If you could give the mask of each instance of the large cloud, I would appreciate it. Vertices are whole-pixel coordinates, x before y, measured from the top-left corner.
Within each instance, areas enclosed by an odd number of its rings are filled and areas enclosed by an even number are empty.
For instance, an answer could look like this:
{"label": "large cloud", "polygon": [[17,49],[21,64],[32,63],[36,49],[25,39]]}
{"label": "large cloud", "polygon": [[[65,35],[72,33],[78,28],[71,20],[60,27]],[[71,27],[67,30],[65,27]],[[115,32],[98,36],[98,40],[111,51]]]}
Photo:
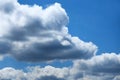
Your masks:
{"label": "large cloud", "polygon": [[0,70],[0,80],[8,80],[6,79],[15,80],[119,80],[120,78],[120,54],[111,53],[111,54],[106,53],[98,56],[95,56],[92,58],[88,60],[80,60],[74,61],[73,66],[69,67],[57,68],[50,66],[46,66],[42,68],[37,66],[35,67],[28,67],[26,72],[25,72],[21,70],[17,70],[13,68],[5,68]]}
{"label": "large cloud", "polygon": [[27,5],[20,4],[16,1],[18,0],[7,0],[3,1],[0,1],[0,53],[5,54],[7,53],[19,60],[26,61],[44,61],[58,59],[79,59],[83,58],[85,59],[89,58],[93,56],[97,50],[97,47],[91,42],[85,42],[81,40],[77,37],[73,37],[68,33],[68,29],[66,26],[69,21],[69,19],[66,12],[61,6],[59,3],[56,3],[44,9],[40,6],[36,5],[31,6]]}

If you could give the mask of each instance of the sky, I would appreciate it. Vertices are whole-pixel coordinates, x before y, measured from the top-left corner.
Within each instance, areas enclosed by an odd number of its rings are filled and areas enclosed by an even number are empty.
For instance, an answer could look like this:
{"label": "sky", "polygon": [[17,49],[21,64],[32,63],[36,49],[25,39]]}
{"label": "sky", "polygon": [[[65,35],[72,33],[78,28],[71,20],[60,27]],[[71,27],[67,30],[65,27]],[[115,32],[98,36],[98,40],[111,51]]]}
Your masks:
{"label": "sky", "polygon": [[119,38],[120,30],[120,0],[80,0],[72,1],[74,0],[69,1],[57,0],[5,0],[0,2],[0,59],[0,79],[3,80],[120,80],[120,67],[119,69],[120,63],[120,36]]}

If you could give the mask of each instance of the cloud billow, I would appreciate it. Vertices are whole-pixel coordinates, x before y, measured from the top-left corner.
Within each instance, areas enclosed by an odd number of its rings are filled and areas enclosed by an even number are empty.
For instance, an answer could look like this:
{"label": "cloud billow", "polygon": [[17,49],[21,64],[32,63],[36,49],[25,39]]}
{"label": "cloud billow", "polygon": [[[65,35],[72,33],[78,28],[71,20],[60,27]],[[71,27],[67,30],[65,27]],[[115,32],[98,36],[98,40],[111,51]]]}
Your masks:
{"label": "cloud billow", "polygon": [[84,78],[85,77],[91,80],[97,80],[95,79],[100,80],[109,80],[118,79],[116,78],[120,79],[118,76],[120,75],[120,66],[119,68],[120,64],[120,54],[112,53],[104,53],[100,55],[97,55],[88,60],[80,60],[74,61],[74,64],[72,70],[71,68],[71,72],[74,72],[74,75],[77,75],[84,74]]}
{"label": "cloud billow", "polygon": [[48,65],[44,67],[35,66],[33,67],[28,67],[25,72],[23,70],[15,69],[10,67],[6,67],[2,69],[0,69],[0,80],[8,80],[6,79],[15,80],[85,80],[83,79],[92,80],[120,80],[120,54],[110,53],[104,53],[104,54],[96,56],[95,56],[92,58],[88,60],[76,60],[73,62],[73,66],[69,67],[55,68],[57,67],[50,66]]}
{"label": "cloud billow", "polygon": [[[18,0],[7,0],[3,2],[0,2],[0,45],[1,49],[2,49],[0,53],[9,54],[14,57],[18,60],[23,61],[28,61],[32,62],[37,61],[45,61],[59,59],[87,59],[91,57],[95,54],[97,50],[97,46],[95,45],[91,42],[85,42],[81,40],[77,37],[71,36],[68,32],[68,28],[66,27],[69,21],[69,17],[68,17],[66,12],[61,6],[59,3],[56,3],[44,9],[40,6],[36,5],[31,6],[27,5],[20,4],[16,1]],[[4,44],[3,42],[4,40]]]}

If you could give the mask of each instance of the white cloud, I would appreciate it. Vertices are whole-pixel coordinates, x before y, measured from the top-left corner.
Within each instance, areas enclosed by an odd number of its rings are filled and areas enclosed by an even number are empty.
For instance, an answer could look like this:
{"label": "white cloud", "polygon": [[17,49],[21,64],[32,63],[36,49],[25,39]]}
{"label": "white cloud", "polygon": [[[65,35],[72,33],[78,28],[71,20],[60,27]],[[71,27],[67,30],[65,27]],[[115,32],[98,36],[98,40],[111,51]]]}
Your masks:
{"label": "white cloud", "polygon": [[[79,66],[80,69],[85,70],[86,68],[87,72],[89,70],[94,72],[98,72],[111,73],[115,73],[113,72],[118,73],[119,73],[120,69],[119,65],[120,67],[120,54],[116,55],[118,54],[112,53],[103,53],[105,54],[97,55],[88,60],[81,60],[75,61],[75,66]],[[80,64],[82,65],[79,65]]]}
{"label": "white cloud", "polygon": [[91,57],[95,54],[97,50],[97,46],[95,45],[91,42],[85,42],[81,40],[77,37],[71,36],[68,32],[68,28],[66,27],[67,23],[68,25],[69,19],[66,12],[61,6],[59,3],[56,3],[44,9],[40,6],[36,5],[31,6],[27,5],[20,4],[16,1],[18,0],[6,0],[3,2],[4,1],[0,1],[0,46],[2,50],[0,50],[2,54],[5,53],[3,54],[9,53],[10,55],[15,57],[16,59],[24,61],[32,61],[30,62],[39,61],[45,61],[57,59],[86,59]]}
{"label": "white cloud", "polygon": [[[81,59],[74,61],[73,67],[56,68],[51,66],[47,66],[43,68],[39,67],[29,67],[27,72],[26,72],[9,67],[4,68],[0,70],[0,80],[52,80],[83,80],[83,78],[89,80],[119,80],[120,68],[119,69],[120,63],[120,54],[111,53],[111,54],[107,53],[100,55],[95,55],[97,48],[98,47],[91,42],[85,42],[78,38],[79,37],[72,36],[69,33],[68,29],[66,25],[67,25],[69,21],[69,17],[68,17],[66,12],[61,6],[58,2],[44,9],[40,6],[36,5],[31,6],[27,5],[22,5],[17,2],[17,0],[7,0],[3,1],[0,1],[0,51],[0,55],[4,55],[8,54],[14,57],[18,60],[23,61],[28,61],[32,62],[37,61],[47,61],[57,59]],[[1,60],[4,57],[0,57]],[[89,60],[82,60],[84,59],[88,59]],[[90,59],[87,58],[93,57]]]}
{"label": "white cloud", "polygon": [[112,80],[120,80],[120,75],[119,75],[117,76]]}
{"label": "white cloud", "polygon": [[59,79],[65,79],[65,77],[68,77],[69,73],[69,69],[67,68],[56,68],[51,66],[47,66],[43,68],[37,67],[30,67],[29,69],[29,73],[28,71],[27,76],[29,76],[29,79],[27,80],[33,80],[40,79],[41,80],[41,78],[51,76],[53,76]]}
{"label": "white cloud", "polygon": [[[18,70],[10,67],[6,67],[6,68],[0,70],[0,80],[54,80],[52,79],[56,80],[66,80],[63,78],[68,77],[68,73],[66,73],[70,71],[69,70],[68,68],[55,68],[51,66],[47,66],[43,68],[37,67],[38,66],[34,67],[29,67],[28,72],[23,72],[22,70]],[[51,79],[49,79],[50,77]]]}
{"label": "white cloud", "polygon": [[0,70],[0,80],[24,80],[25,78],[25,73],[21,70],[15,70],[15,69],[10,67],[6,67],[6,68]]}
{"label": "white cloud", "polygon": [[80,74],[83,74],[83,72],[85,77],[87,76],[88,78],[92,77],[93,80],[97,80],[95,79],[98,78],[98,80],[112,80],[115,76],[120,74],[120,66],[119,68],[120,64],[120,54],[110,53],[103,53],[105,54],[97,55],[88,60],[79,60],[75,61],[72,69],[71,70],[72,73],[74,71],[73,75],[74,75],[78,78]]}
{"label": "white cloud", "polygon": [[2,56],[4,55],[0,55],[0,61],[2,61],[4,57]]}
{"label": "white cloud", "polygon": [[90,80],[119,80],[120,68],[119,69],[120,63],[120,54],[110,53],[112,54],[106,53],[98,56],[95,56],[92,58],[88,60],[80,60],[74,61],[73,66],[69,67],[58,68],[50,66],[49,65],[42,68],[38,66],[34,67],[28,67],[26,72],[12,68],[4,68],[0,70],[0,79],[4,79],[7,80],[5,79],[18,80],[81,80],[85,79]]}

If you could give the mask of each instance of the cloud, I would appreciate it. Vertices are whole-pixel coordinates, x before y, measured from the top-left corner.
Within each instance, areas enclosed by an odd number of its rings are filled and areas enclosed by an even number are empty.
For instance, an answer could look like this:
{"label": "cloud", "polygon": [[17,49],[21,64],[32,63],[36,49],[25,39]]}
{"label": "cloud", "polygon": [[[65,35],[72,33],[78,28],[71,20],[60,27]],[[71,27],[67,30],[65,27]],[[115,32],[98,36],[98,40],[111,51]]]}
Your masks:
{"label": "cloud", "polygon": [[97,55],[88,60],[78,60],[74,62],[73,69],[70,70],[72,71],[76,71],[72,74],[76,75],[77,79],[79,76],[79,74],[83,73],[85,77],[88,76],[86,77],[91,78],[91,76],[93,80],[97,80],[95,79],[102,80],[113,80],[114,77],[120,74],[120,66],[119,68],[120,64],[120,54],[110,53],[103,53],[105,54]]}
{"label": "cloud", "polygon": [[53,80],[66,80],[65,77],[67,77],[69,74],[69,68],[63,67],[65,68],[56,68],[51,66],[47,66],[43,68],[41,68],[37,66],[38,67],[29,67],[28,71],[30,72],[27,73],[27,77],[30,76],[30,79],[27,80],[34,80],[38,79],[43,80],[50,80],[48,79]]}
{"label": "cloud", "polygon": [[67,72],[70,71],[66,68],[55,68],[51,66],[47,66],[43,68],[41,68],[37,66],[35,67],[29,67],[28,71],[27,72],[21,71],[23,70],[18,70],[10,67],[6,67],[6,68],[0,70],[0,80],[65,80],[67,79],[63,79],[69,74],[65,72]]}
{"label": "cloud", "polygon": [[2,61],[4,57],[2,56],[4,55],[0,55],[0,61]]}
{"label": "cloud", "polygon": [[10,67],[6,67],[6,68],[0,70],[0,80],[25,80],[25,73],[21,70],[15,70],[15,69]]}
{"label": "cloud", "polygon": [[46,66],[42,68],[37,66],[35,67],[28,67],[26,71],[15,69],[11,67],[6,67],[2,69],[0,69],[0,80],[84,80],[82,79],[91,80],[119,80],[120,78],[120,54],[111,53],[106,53],[99,55],[95,55],[97,50],[97,46],[91,42],[85,42],[75,36],[71,36],[69,33],[67,25],[69,22],[69,17],[68,17],[66,12],[61,6],[61,4],[57,3],[51,5],[44,9],[43,8],[42,6],[34,5],[33,6],[25,5],[18,3],[17,0],[6,0],[4,1],[0,1],[0,54],[0,60],[2,60],[4,56],[5,55],[9,55],[21,61],[35,62],[38,61],[46,61],[58,59],[60,60],[67,59],[65,60],[72,59],[78,59],[73,62],[73,66],[69,67],[58,68],[51,66]]}
{"label": "cloud", "polygon": [[42,77],[39,79],[36,80],[66,80],[61,78],[57,78],[54,76],[43,76],[45,77]]}
{"label": "cloud", "polygon": [[0,1],[0,26],[0,48],[1,46],[0,53],[3,54],[9,54],[14,57],[18,60],[23,61],[28,61],[32,62],[41,61],[45,61],[57,59],[87,59],[91,57],[95,54],[97,50],[97,46],[95,45],[91,42],[85,42],[79,39],[78,37],[72,36],[69,34],[67,25],[69,21],[69,17],[68,17],[66,12],[61,6],[61,4],[57,3],[54,4],[44,9],[43,10],[42,6],[34,5],[32,6],[20,4],[16,1],[18,0],[6,0],[3,2],[4,1]]}
{"label": "cloud", "polygon": [[81,80],[85,79],[90,80],[119,80],[120,78],[120,67],[119,69],[120,61],[120,54],[110,53],[112,54],[108,53],[103,53],[105,54],[95,56],[92,58],[88,60],[78,60],[73,62],[73,66],[68,67],[58,68],[51,66],[47,65],[49,66],[41,67],[37,66],[33,67],[28,67],[25,72],[21,70],[19,70],[12,68],[8,67],[10,68],[4,68],[0,70],[0,79],[3,80],[1,79],[6,80],[6,79],[17,80]]}
{"label": "cloud", "polygon": [[119,75],[117,76],[112,80],[120,80],[120,75]]}
{"label": "cloud", "polygon": [[[75,61],[75,66],[80,66],[78,67],[82,70],[84,70],[88,71],[88,70],[92,72],[101,73],[99,72],[103,73],[101,72],[106,73],[119,73],[120,69],[119,65],[120,67],[120,54],[116,55],[118,54],[113,53],[109,54],[111,53],[104,53],[100,55],[97,55],[88,60],[81,60]],[[80,64],[82,65],[79,65]]]}

